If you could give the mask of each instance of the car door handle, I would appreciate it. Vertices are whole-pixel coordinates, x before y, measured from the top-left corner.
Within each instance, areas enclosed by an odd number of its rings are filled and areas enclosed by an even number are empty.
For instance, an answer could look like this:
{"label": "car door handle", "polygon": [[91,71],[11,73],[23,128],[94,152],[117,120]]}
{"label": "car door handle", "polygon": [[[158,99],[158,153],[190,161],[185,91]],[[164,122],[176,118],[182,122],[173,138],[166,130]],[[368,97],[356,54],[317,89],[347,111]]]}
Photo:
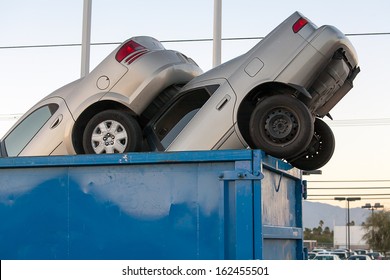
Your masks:
{"label": "car door handle", "polygon": [[50,129],[53,129],[57,127],[61,122],[63,118],[63,115],[62,114],[58,116],[53,122],[50,127]]}
{"label": "car door handle", "polygon": [[231,99],[230,95],[226,94],[222,100],[217,104],[216,108],[217,110],[221,110],[229,101]]}

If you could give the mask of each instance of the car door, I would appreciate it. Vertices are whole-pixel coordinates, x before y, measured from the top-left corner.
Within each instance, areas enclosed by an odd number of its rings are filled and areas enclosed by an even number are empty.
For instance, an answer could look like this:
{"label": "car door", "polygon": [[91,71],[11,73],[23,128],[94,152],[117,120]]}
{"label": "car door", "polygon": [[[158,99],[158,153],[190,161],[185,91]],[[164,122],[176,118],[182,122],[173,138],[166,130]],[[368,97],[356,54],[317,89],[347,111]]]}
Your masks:
{"label": "car door", "polygon": [[72,117],[63,99],[56,97],[54,97],[43,101],[34,106],[31,110],[23,116],[3,139],[3,150],[8,157],[21,156],[46,156],[50,154],[63,143],[65,136],[66,130],[70,123],[74,122]]}
{"label": "car door", "polygon": [[234,107],[236,103],[236,96],[226,79],[216,79],[206,82],[212,85],[218,85],[209,100],[197,111],[195,115],[181,131],[168,147],[166,151],[204,150],[231,149],[239,149],[244,147],[239,139],[235,130],[234,111]]}
{"label": "car door", "polygon": [[147,137],[148,143],[152,150],[164,151],[168,147],[181,131],[195,115],[199,110],[207,101],[211,96],[210,90],[206,87],[201,87],[186,91],[180,94],[164,107],[163,107],[161,111],[148,125],[145,129],[145,134]]}

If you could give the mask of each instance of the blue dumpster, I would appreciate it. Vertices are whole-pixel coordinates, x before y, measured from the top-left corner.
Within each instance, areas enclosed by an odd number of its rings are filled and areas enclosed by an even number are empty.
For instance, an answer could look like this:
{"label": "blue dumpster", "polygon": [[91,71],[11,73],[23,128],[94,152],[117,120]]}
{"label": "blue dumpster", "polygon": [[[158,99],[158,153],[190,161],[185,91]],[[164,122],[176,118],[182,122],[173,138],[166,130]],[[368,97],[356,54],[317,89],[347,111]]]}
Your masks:
{"label": "blue dumpster", "polygon": [[234,150],[228,151],[208,151],[161,153],[134,153],[122,154],[4,158],[0,160],[0,259],[88,260],[177,259],[183,260],[260,259],[303,259],[302,200],[305,188],[301,176],[301,172],[282,161],[266,155],[260,150]]}

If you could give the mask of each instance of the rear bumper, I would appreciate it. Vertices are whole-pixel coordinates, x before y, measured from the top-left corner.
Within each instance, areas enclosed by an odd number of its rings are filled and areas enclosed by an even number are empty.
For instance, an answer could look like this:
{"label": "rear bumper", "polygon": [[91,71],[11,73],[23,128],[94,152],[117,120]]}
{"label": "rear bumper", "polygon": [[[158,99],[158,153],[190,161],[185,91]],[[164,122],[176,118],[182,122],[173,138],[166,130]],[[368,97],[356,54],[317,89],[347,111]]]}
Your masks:
{"label": "rear bumper", "polygon": [[346,36],[333,26],[322,26],[309,40],[310,45],[323,55],[326,61],[328,61],[322,71],[321,71],[308,90],[312,98],[308,102],[309,109],[318,116],[323,117],[353,88],[353,82],[360,70],[358,64],[358,60],[356,52],[353,46]]}

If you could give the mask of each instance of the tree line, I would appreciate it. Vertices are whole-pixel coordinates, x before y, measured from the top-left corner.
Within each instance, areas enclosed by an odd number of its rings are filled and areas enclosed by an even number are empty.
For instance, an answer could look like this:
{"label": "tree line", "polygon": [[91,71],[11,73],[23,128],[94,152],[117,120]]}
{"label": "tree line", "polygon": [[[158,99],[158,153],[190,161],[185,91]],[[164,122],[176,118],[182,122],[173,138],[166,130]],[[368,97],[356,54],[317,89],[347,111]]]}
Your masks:
{"label": "tree line", "polygon": [[373,212],[366,220],[362,225],[366,232],[363,238],[369,245],[372,250],[381,252],[385,254],[390,251],[390,211],[384,211]]}
{"label": "tree line", "polygon": [[324,223],[323,219],[319,221],[319,226],[311,229],[309,228],[305,228],[304,231],[304,240],[317,240],[317,244],[322,247],[321,245],[332,244],[333,244],[333,238],[334,232],[327,226],[323,229]]}

